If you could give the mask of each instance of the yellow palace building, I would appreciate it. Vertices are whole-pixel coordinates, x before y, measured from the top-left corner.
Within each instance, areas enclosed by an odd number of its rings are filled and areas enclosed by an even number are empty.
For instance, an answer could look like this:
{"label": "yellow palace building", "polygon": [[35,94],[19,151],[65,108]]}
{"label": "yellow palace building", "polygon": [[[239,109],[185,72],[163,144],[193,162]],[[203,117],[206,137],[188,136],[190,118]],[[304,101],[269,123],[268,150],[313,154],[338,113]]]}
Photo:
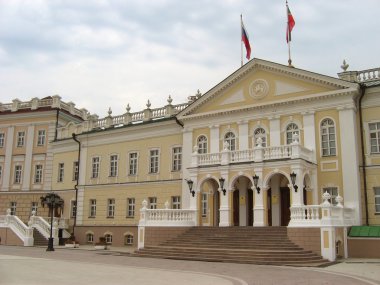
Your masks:
{"label": "yellow palace building", "polygon": [[[143,247],[146,229],[153,226],[168,229],[181,226],[224,227],[243,227],[286,226],[291,229],[321,228],[322,255],[333,261],[332,245],[338,239],[344,240],[344,251],[348,248],[346,239],[351,226],[380,225],[380,88],[379,69],[360,71],[346,71],[347,67],[335,78],[255,58],[246,64],[204,94],[198,93],[182,104],[174,105],[170,96],[165,107],[151,108],[149,100],[144,110],[132,113],[128,104],[125,114],[113,116],[111,109],[108,116],[100,119],[84,110],[78,110],[73,103],[63,103],[58,96],[46,99],[0,105],[0,213],[19,217],[26,224],[30,219],[32,210],[47,217],[47,210],[41,208],[39,197],[53,190],[64,200],[64,208],[57,214],[63,221],[62,230],[73,232],[80,244],[93,243],[103,236],[111,245]],[[44,146],[39,146],[41,130],[45,130]],[[51,99],[51,104],[45,107],[40,104]],[[25,141],[22,147],[18,145],[21,139]],[[0,235],[6,226],[0,227]]]}

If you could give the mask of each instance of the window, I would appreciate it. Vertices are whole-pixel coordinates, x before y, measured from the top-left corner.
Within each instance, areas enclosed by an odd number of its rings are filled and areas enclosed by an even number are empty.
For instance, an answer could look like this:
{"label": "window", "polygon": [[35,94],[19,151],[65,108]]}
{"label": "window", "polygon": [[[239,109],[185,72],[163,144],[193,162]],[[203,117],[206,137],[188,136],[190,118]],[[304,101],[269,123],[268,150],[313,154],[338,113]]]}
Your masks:
{"label": "window", "polygon": [[70,212],[71,218],[75,218],[77,213],[77,208],[76,201],[72,200],[70,206]]}
{"label": "window", "polygon": [[90,208],[89,211],[89,217],[94,218],[96,215],[96,199],[90,199],[89,208]]}
{"label": "window", "polygon": [[207,137],[206,137],[202,135],[203,136],[198,137],[197,143],[198,149],[198,153],[201,154],[207,153],[208,146],[207,143]]}
{"label": "window", "polygon": [[14,180],[14,184],[19,184],[21,183],[22,171],[22,166],[20,165],[16,165],[15,167]]}
{"label": "window", "polygon": [[172,150],[172,171],[179,171],[181,170],[182,160],[182,147],[174,147]]}
{"label": "window", "polygon": [[138,162],[138,156],[137,152],[132,152],[134,153],[129,153],[129,175],[135,175],[137,174]]}
{"label": "window", "polygon": [[5,143],[5,133],[0,133],[0,148],[3,148]]}
{"label": "window", "polygon": [[376,123],[369,123],[370,140],[371,152],[372,153],[380,153],[380,122]]}
{"label": "window", "polygon": [[106,243],[108,244],[112,244],[112,234],[106,234],[105,237]]}
{"label": "window", "polygon": [[322,152],[322,156],[331,156],[336,155],[336,144],[335,129],[334,122],[330,119],[324,119],[321,123],[321,138]]}
{"label": "window", "polygon": [[34,213],[36,216],[37,214],[38,206],[38,202],[32,202],[31,205],[31,213],[35,212]]}
{"label": "window", "polygon": [[296,136],[298,136],[298,142],[299,140],[299,130],[298,126],[294,123],[291,123],[287,126],[286,131],[286,142],[288,145],[292,143]]}
{"label": "window", "polygon": [[92,160],[92,169],[91,178],[98,178],[99,174],[100,162],[100,158],[98,157],[93,157]]}
{"label": "window", "polygon": [[94,239],[94,235],[92,233],[88,233],[86,236],[86,239],[87,243],[93,243]]}
{"label": "window", "polygon": [[158,173],[159,165],[159,150],[157,149],[153,150],[150,150],[150,167],[149,172],[152,173]]}
{"label": "window", "polygon": [[43,166],[41,165],[35,165],[35,171],[34,182],[37,183],[42,183],[42,178]]}
{"label": "window", "polygon": [[46,144],[45,143],[46,131],[44,130],[38,130],[38,135],[37,144],[38,146],[42,146]]}
{"label": "window", "polygon": [[133,239],[134,241],[133,236],[134,235],[129,234],[125,236],[124,240],[124,244],[127,245],[133,245]]}
{"label": "window", "polygon": [[107,206],[107,217],[112,218],[115,216],[115,199],[108,199]]}
{"label": "window", "polygon": [[254,132],[254,145],[257,146],[257,144],[261,139],[261,145],[262,147],[266,147],[267,146],[266,139],[266,133],[264,129],[260,127],[261,128],[257,128]]}
{"label": "window", "polygon": [[380,187],[374,187],[375,201],[375,211],[376,213],[380,213]]}
{"label": "window", "polygon": [[25,132],[23,131],[21,131],[17,133],[17,147],[23,147],[25,142]]}
{"label": "window", "polygon": [[224,137],[224,142],[227,143],[228,143],[228,148],[231,152],[232,151],[236,150],[236,138],[234,133],[232,132],[227,132]]}
{"label": "window", "polygon": [[78,180],[79,170],[79,165],[78,161],[74,161],[73,164],[73,181],[77,181]]}
{"label": "window", "polygon": [[337,205],[337,202],[335,198],[338,196],[338,188],[336,187],[325,187],[327,188],[323,188],[323,193],[327,192],[328,193],[332,196],[331,197],[328,201],[333,205]]}
{"label": "window", "polygon": [[2,176],[2,165],[0,165],[0,180]]}
{"label": "window", "polygon": [[172,197],[171,201],[172,199],[172,209],[181,209],[181,201],[180,196],[172,196],[171,199]]}
{"label": "window", "polygon": [[111,155],[110,158],[110,171],[109,176],[111,177],[115,177],[117,176],[118,166],[118,155]]}
{"label": "window", "polygon": [[149,197],[149,209],[157,209],[157,197]]}
{"label": "window", "polygon": [[10,215],[16,215],[17,202],[10,202]]}
{"label": "window", "polygon": [[206,193],[202,193],[201,200],[201,209],[202,217],[206,217],[207,216],[208,200],[208,195]]}
{"label": "window", "polygon": [[63,182],[64,176],[64,163],[59,163],[58,166],[58,182]]}
{"label": "window", "polygon": [[135,198],[128,198],[127,201],[127,217],[134,217],[135,213]]}

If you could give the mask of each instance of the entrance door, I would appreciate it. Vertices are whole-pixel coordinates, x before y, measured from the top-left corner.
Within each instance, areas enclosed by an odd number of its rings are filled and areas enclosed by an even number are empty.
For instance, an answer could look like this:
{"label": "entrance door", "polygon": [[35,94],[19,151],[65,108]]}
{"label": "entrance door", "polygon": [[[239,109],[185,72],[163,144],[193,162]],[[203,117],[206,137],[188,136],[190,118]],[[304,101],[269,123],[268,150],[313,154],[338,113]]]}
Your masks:
{"label": "entrance door", "polygon": [[272,200],[271,195],[271,189],[270,187],[267,191],[267,214],[268,226],[272,226],[272,203],[271,198]]}
{"label": "entrance door", "polygon": [[235,190],[233,193],[233,225],[235,226],[239,226],[239,190]]}
{"label": "entrance door", "polygon": [[247,206],[248,214],[247,212],[248,218],[248,226],[253,226],[253,193],[252,189],[247,189],[247,199],[248,197]]}
{"label": "entrance door", "polygon": [[287,187],[280,187],[281,203],[281,226],[288,226],[290,219],[290,189]]}
{"label": "entrance door", "polygon": [[219,226],[220,218],[220,195],[219,191],[216,190],[214,194],[214,204],[213,202],[214,208],[214,217],[213,226]]}

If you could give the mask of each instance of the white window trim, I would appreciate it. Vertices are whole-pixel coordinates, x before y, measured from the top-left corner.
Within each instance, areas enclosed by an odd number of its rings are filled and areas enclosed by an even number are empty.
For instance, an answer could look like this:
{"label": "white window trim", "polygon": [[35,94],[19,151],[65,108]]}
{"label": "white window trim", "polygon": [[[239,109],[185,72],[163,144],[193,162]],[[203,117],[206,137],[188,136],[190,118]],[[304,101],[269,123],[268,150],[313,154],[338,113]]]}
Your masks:
{"label": "white window trim", "polygon": [[196,146],[199,148],[199,141],[198,141],[200,137],[205,137],[206,139],[206,152],[204,153],[209,153],[209,139],[207,135],[205,134],[201,134],[196,138],[195,145]]}
{"label": "white window trim", "polygon": [[376,195],[376,191],[374,190],[377,189],[375,188],[380,189],[380,187],[379,185],[378,187],[373,187],[374,193],[374,210],[375,214],[380,214],[380,209],[378,212],[376,209],[376,205],[379,205],[377,204],[376,203],[376,197],[379,197],[380,200],[380,190],[379,191],[379,195]]}
{"label": "white window trim", "polygon": [[372,120],[364,123],[365,141],[365,145],[366,147],[365,151],[366,155],[372,156],[375,157],[380,157],[380,152],[376,152],[372,153],[371,150],[370,133],[369,124],[374,123],[380,123],[380,121],[378,120]]}
{"label": "white window trim", "polygon": [[[182,171],[183,169],[183,146],[181,145],[173,145],[171,148],[171,160],[170,171],[173,172],[177,173]],[[174,170],[174,149],[176,148],[181,148],[181,152],[180,169]]]}
{"label": "white window trim", "polygon": [[291,118],[290,118],[284,122],[281,126],[281,130],[282,136],[284,140],[283,141],[284,145],[287,145],[287,128],[289,124],[293,123],[297,125],[298,126],[299,134],[299,144],[303,145],[302,135],[303,133],[303,126],[302,122],[297,119]]}
{"label": "white window trim", "polygon": [[[154,147],[156,148],[149,148],[148,151],[148,175],[156,175],[160,174],[161,155],[161,148]],[[154,150],[158,150],[158,167],[157,172],[151,172],[151,154],[150,152]]]}
{"label": "white window trim", "polygon": [[235,151],[239,150],[239,138],[237,134],[239,133],[236,130],[229,128],[225,130],[220,138],[220,140],[222,144],[221,149],[223,150],[224,148],[225,136],[230,132],[234,134],[235,138]]}
{"label": "white window trim", "polygon": [[[43,184],[44,180],[44,174],[43,176],[44,169],[44,165],[41,163],[36,163],[34,166],[33,180],[33,184],[39,184],[37,185]],[[37,166],[40,166],[38,165],[42,166],[41,175],[41,180],[40,182],[36,182]]]}
{"label": "white window trim", "polygon": [[[21,131],[17,131],[16,142],[16,146],[17,148],[21,148],[25,147],[26,141],[26,131],[24,130],[19,130]],[[23,144],[21,145],[19,145],[19,143],[20,133],[24,133],[23,138]]]}
{"label": "white window trim", "polygon": [[[101,156],[99,155],[95,155],[91,157],[91,164],[90,173],[91,171],[90,175],[90,179],[98,179],[100,178],[101,168]],[[97,177],[93,177],[93,160],[94,158],[98,158],[99,159],[98,166],[98,170]]]}
{"label": "white window trim", "polygon": [[256,130],[262,128],[265,132],[266,141],[266,145],[267,147],[269,146],[268,141],[269,136],[269,132],[266,126],[262,125],[258,125],[256,126],[251,129],[252,131],[251,135],[249,136],[251,136],[252,144],[252,148],[256,147],[255,134]]}
{"label": "white window trim", "polygon": [[[37,132],[37,140],[36,145],[39,147],[44,146],[46,145],[46,141],[47,133],[46,129],[38,129]],[[44,135],[43,144],[40,144],[39,141],[40,136],[39,133],[41,131],[45,131]]]}
{"label": "white window trim", "polygon": [[2,131],[0,133],[1,134],[3,135],[3,143],[4,144],[0,145],[0,148],[5,148],[6,146],[6,133]]}
{"label": "white window trim", "polygon": [[[89,199],[89,218],[95,218],[97,213],[97,199]],[[95,201],[95,212],[93,216],[92,214],[93,206],[92,201]]]}
{"label": "white window trim", "polygon": [[[112,153],[110,154],[109,155],[109,170],[108,177],[118,177],[119,170],[120,166],[120,155],[117,153]],[[117,164],[116,170],[116,174],[115,175],[111,175],[111,156],[117,156],[116,164]]]}
{"label": "white window trim", "polygon": [[[320,157],[326,158],[331,157],[337,157],[339,156],[338,141],[338,136],[337,132],[338,132],[337,128],[337,124],[334,118],[328,116],[323,118],[319,121],[319,143]],[[335,145],[336,150],[336,154],[334,155],[328,155],[324,156],[323,154],[322,145],[322,133],[321,124],[325,119],[329,119],[333,121],[335,130],[335,141],[336,147]]]}
{"label": "white window trim", "polygon": [[[321,192],[321,198],[324,193],[325,193],[325,189],[328,188],[336,188],[337,190],[337,194],[341,196],[343,196],[340,194],[342,194],[339,186],[337,186],[332,184],[328,184],[323,186],[322,185]],[[330,204],[335,205],[337,204],[337,203],[333,197],[331,197],[331,201],[332,203]]]}
{"label": "white window trim", "polygon": [[[116,199],[114,198],[107,198],[106,213],[106,217],[109,218],[114,218],[116,213]],[[113,215],[109,215],[110,211],[109,212],[110,208],[110,200],[113,200],[114,204],[113,202]]]}
{"label": "white window trim", "polygon": [[[58,162],[58,168],[57,179],[57,183],[64,183],[65,175],[65,163],[63,162]],[[61,170],[60,165],[63,164],[63,171],[62,180],[60,180],[60,168]]]}
{"label": "white window trim", "polygon": [[[139,172],[139,161],[140,155],[139,151],[129,151],[127,154],[127,176],[138,176]],[[130,154],[132,154],[133,153],[137,153],[136,161],[137,159],[136,166],[136,173],[134,174],[130,174]]]}
{"label": "white window trim", "polygon": [[[23,182],[23,164],[19,163],[15,163],[14,165],[13,174],[13,184],[16,185],[21,185]],[[20,180],[18,183],[14,183],[16,182],[16,166],[21,166]]]}
{"label": "white window trim", "polygon": [[[126,217],[129,218],[134,218],[136,214],[136,198],[134,197],[128,197],[126,203],[127,201],[127,208],[126,210],[127,212],[126,215],[127,213]],[[130,205],[129,200],[130,200],[132,199],[134,200],[133,215],[129,215],[129,207]]]}

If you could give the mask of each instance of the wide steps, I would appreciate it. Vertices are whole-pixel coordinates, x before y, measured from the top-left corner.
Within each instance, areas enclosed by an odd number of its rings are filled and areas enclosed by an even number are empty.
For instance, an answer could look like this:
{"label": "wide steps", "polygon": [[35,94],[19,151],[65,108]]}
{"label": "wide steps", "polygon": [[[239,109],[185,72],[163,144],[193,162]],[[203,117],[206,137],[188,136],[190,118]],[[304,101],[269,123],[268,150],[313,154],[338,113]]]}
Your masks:
{"label": "wide steps", "polygon": [[46,246],[48,245],[48,241],[38,230],[34,229],[33,232],[34,242],[34,246]]}

